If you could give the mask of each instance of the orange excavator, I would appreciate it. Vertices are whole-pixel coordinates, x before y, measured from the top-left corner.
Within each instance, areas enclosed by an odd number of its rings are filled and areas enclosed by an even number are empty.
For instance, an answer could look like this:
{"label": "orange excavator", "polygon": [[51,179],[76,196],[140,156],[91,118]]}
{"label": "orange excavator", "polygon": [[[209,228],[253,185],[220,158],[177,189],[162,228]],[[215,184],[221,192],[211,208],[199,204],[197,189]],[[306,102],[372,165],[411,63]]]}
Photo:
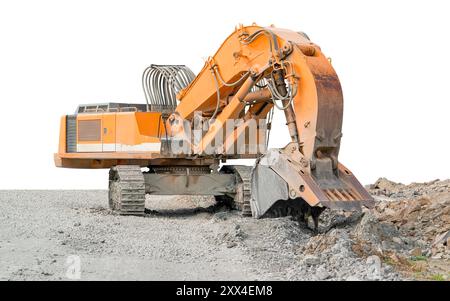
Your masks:
{"label": "orange excavator", "polygon": [[[342,135],[343,97],[339,80],[333,68],[318,46],[305,33],[272,27],[246,26],[239,25],[224,42],[214,56],[208,58],[197,77],[184,65],[152,65],[144,71],[142,81],[146,102],[142,104],[120,103],[103,103],[78,106],[76,114],[61,117],[59,149],[54,158],[56,166],[68,168],[109,168],[109,207],[123,215],[143,215],[145,211],[145,195],[213,195],[218,202],[224,202],[241,211],[243,215],[257,218],[292,215],[302,220],[312,215],[316,229],[320,213],[326,208],[349,210],[360,210],[362,206],[373,207],[373,199],[350,171],[337,160]],[[283,110],[291,140],[283,149],[267,149],[274,110]],[[228,159],[256,159],[254,166],[226,165]]]}

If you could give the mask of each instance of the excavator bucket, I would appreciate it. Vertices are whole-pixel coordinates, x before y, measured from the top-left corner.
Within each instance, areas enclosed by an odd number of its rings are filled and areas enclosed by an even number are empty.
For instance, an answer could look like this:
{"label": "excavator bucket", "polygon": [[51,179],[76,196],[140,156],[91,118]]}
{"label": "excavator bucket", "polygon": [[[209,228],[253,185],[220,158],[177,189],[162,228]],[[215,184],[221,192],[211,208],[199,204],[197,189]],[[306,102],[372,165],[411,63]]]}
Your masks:
{"label": "excavator bucket", "polygon": [[252,195],[251,204],[253,216],[257,218],[271,215],[275,212],[279,215],[285,215],[297,211],[305,212],[311,208],[328,208],[348,211],[361,210],[362,206],[372,208],[375,201],[350,171],[346,167],[339,163],[334,170],[332,160],[328,158],[317,160],[313,169],[307,169],[299,158],[299,153],[289,149],[292,145],[284,149],[273,149],[257,161],[253,170],[251,187]]}

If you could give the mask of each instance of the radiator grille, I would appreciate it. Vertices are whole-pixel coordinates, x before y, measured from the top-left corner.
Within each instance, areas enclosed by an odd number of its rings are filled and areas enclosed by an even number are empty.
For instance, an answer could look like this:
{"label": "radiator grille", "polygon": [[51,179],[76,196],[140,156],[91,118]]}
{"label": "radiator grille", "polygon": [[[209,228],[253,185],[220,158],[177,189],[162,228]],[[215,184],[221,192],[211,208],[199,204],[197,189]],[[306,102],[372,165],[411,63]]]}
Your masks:
{"label": "radiator grille", "polygon": [[76,147],[77,142],[76,139],[77,135],[76,134],[76,115],[67,115],[66,118],[66,152],[70,153],[75,152],[76,152],[77,148]]}
{"label": "radiator grille", "polygon": [[78,141],[100,141],[101,139],[101,120],[99,119],[95,119],[91,120],[79,120],[78,123]]}

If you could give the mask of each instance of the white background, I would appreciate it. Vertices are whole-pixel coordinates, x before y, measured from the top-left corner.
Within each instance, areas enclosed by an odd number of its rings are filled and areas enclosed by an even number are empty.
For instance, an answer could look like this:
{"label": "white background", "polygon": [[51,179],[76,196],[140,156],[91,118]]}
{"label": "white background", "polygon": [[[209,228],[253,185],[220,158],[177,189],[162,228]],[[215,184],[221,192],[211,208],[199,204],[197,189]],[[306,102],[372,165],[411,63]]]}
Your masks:
{"label": "white background", "polygon": [[[74,112],[79,103],[116,101],[129,102],[145,102],[141,86],[141,73],[149,64],[187,64],[196,74],[203,65],[203,58],[213,54],[238,23],[270,25],[306,32],[330,57],[342,83],[344,94],[344,125],[340,161],[349,167],[363,183],[371,183],[381,176],[400,182],[423,181],[450,177],[449,133],[450,89],[450,9],[447,1],[287,1],[240,0],[208,1],[48,1],[0,1],[0,189],[38,188],[106,188],[108,170],[82,170],[54,168],[53,155],[57,150],[60,115]],[[283,146],[289,139],[282,119],[278,118],[279,123],[271,137],[271,146]]]}

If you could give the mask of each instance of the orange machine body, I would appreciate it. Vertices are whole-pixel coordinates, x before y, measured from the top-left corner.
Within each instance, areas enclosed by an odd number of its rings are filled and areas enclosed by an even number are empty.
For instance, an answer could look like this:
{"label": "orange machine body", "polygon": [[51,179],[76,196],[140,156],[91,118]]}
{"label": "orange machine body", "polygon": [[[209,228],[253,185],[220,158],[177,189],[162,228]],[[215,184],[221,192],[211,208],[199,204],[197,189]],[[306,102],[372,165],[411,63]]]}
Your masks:
{"label": "orange machine body", "polygon": [[[54,159],[56,167],[79,168],[109,168],[116,165],[131,164],[146,166],[154,164],[197,165],[211,164],[217,160],[212,158],[194,158],[187,154],[170,155],[161,153],[161,141],[166,135],[166,128],[161,117],[162,112],[89,112],[73,115],[63,115],[60,120],[60,132],[58,153],[54,154]],[[227,158],[256,158],[256,154],[239,155],[231,154]]]}
{"label": "orange machine body", "polygon": [[68,149],[68,135],[72,134],[68,131],[68,119],[71,116],[62,116],[60,123],[60,129],[59,152],[55,156],[55,161],[57,165],[62,167],[107,168],[109,164],[102,164],[101,160],[122,159],[151,159],[159,156],[161,143],[160,138],[164,133],[164,129],[160,112],[112,112],[110,113],[94,113],[78,114],[71,118],[76,118],[74,125],[71,129],[75,144],[75,148]]}

